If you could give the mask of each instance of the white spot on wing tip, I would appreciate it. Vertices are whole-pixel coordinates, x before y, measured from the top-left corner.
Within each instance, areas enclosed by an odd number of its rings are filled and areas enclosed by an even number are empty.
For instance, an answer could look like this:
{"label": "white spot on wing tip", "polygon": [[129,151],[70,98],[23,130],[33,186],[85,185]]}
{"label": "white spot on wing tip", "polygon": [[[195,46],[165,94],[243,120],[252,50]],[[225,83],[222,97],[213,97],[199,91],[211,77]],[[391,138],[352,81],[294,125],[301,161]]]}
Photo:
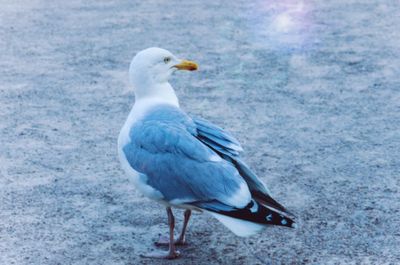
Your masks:
{"label": "white spot on wing tip", "polygon": [[251,212],[254,213],[258,211],[258,204],[253,200],[254,205],[253,203],[253,205],[250,209]]}
{"label": "white spot on wing tip", "polygon": [[266,216],[266,220],[269,221],[273,220],[272,219],[272,214],[270,214]]}

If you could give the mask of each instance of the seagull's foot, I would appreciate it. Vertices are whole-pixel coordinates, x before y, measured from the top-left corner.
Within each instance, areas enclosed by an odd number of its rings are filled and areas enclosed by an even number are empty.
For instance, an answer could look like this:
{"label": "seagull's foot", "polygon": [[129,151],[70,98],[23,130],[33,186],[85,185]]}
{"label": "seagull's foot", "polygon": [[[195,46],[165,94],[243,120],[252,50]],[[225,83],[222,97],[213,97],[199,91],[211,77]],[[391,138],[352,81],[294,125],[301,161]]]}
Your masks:
{"label": "seagull's foot", "polygon": [[[153,243],[157,246],[168,246],[169,244],[169,237],[167,236],[160,235],[159,240]],[[174,241],[174,244],[180,246],[185,245],[187,244],[185,239],[180,237]]]}
{"label": "seagull's foot", "polygon": [[153,251],[146,254],[141,254],[140,256],[145,258],[149,258],[166,259],[175,259],[180,257],[180,252],[175,250],[173,251],[167,250],[169,251]]}

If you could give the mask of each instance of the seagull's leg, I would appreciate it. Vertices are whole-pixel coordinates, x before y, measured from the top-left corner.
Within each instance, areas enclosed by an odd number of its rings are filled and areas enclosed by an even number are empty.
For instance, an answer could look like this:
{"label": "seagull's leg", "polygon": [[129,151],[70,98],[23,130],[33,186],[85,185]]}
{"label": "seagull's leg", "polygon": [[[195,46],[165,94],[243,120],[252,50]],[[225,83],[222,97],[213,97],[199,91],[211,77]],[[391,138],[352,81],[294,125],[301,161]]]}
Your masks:
{"label": "seagull's leg", "polygon": [[184,213],[184,221],[182,230],[180,235],[176,241],[175,242],[176,245],[184,245],[186,243],[185,236],[186,231],[187,227],[187,225],[191,216],[191,210],[187,209]]}
{"label": "seagull's leg", "polygon": [[175,219],[172,212],[171,207],[167,207],[166,209],[167,211],[170,234],[169,239],[169,250],[167,251],[158,251],[152,252],[146,255],[143,255],[143,257],[154,258],[159,258],[174,259],[179,257],[180,256],[180,252],[176,250],[174,242],[174,233]]}
{"label": "seagull's leg", "polygon": [[169,254],[167,258],[171,259],[175,259],[176,258],[180,255],[179,251],[176,250],[174,242],[174,234],[175,220],[171,207],[167,207],[168,220],[169,224],[170,232],[169,253]]}
{"label": "seagull's leg", "polygon": [[[191,216],[191,210],[185,210],[184,214],[184,218],[183,227],[180,236],[175,241],[175,245],[185,245],[186,243],[185,238],[185,234],[187,229],[187,225]],[[157,242],[155,242],[155,245],[160,246],[165,245],[169,245],[169,238],[166,236],[160,236]]]}

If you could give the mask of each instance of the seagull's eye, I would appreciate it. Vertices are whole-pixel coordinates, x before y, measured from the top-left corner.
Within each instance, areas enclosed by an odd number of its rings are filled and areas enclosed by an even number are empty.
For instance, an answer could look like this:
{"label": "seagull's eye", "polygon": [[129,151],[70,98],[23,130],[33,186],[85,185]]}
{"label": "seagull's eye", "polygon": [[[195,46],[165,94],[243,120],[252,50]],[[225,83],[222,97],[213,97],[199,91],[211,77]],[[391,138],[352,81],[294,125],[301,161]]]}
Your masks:
{"label": "seagull's eye", "polygon": [[169,57],[165,57],[164,59],[164,63],[167,64],[171,61],[171,58]]}

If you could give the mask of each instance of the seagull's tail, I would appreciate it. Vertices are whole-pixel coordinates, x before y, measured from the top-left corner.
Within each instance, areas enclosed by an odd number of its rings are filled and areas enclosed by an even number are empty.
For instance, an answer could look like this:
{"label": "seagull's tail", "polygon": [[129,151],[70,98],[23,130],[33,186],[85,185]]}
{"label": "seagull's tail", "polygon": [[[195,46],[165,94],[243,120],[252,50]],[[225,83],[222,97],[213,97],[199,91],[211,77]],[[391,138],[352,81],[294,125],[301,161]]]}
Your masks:
{"label": "seagull's tail", "polygon": [[250,236],[260,231],[268,225],[275,225],[295,228],[296,224],[294,220],[283,212],[267,207],[253,200],[245,207],[240,209],[238,208],[228,206],[219,202],[214,201],[212,202],[198,203],[197,206],[207,211],[222,223],[234,233],[239,236]]}

